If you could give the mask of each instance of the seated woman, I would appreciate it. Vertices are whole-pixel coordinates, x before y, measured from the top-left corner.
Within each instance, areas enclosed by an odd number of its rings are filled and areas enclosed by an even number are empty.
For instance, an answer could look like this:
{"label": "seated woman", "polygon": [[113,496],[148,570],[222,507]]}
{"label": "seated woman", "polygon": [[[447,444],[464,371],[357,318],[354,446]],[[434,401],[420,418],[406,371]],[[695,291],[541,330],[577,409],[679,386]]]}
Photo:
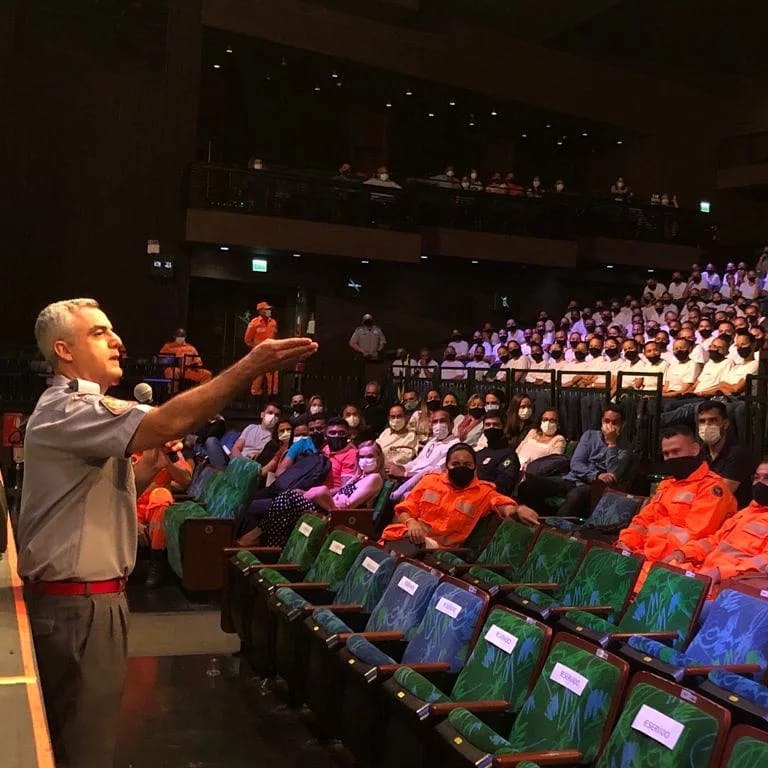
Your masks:
{"label": "seated woman", "polygon": [[485,403],[482,395],[475,393],[468,398],[467,405],[467,414],[463,416],[459,416],[455,418],[453,432],[458,437],[460,442],[466,443],[476,449],[478,441],[482,435],[483,431],[483,417],[485,414]]}
{"label": "seated woman", "polygon": [[359,508],[371,508],[383,485],[384,458],[380,447],[372,440],[361,444],[358,449],[358,469],[354,476],[340,487],[336,488],[320,485],[304,491],[294,490],[285,491],[272,500],[259,525],[240,538],[237,543],[242,546],[252,546],[258,543],[263,546],[285,546],[289,536],[299,517],[306,512],[327,512],[334,509]]}
{"label": "seated woman", "polygon": [[475,474],[476,463],[474,450],[468,444],[458,443],[450,448],[447,454],[445,472],[428,474],[421,479],[405,500],[394,507],[397,521],[384,529],[380,543],[406,553],[411,553],[422,547],[435,548],[446,546],[461,546],[481,518],[493,511],[505,518],[516,516],[527,524],[538,524],[538,515],[530,508],[518,505],[513,499],[498,492],[491,483],[478,480]]}
{"label": "seated woman", "polygon": [[526,465],[530,462],[543,457],[555,454],[563,455],[566,445],[565,437],[558,433],[559,425],[557,409],[547,408],[542,414],[539,427],[530,430],[515,449],[520,462],[521,469],[524,473]]}
{"label": "seated woman", "polygon": [[[294,430],[290,418],[283,418],[278,421],[275,433],[275,437],[263,450],[259,457],[259,461],[261,464],[261,477],[264,478],[264,484],[269,485],[274,479],[276,470],[285,453],[292,443],[294,435]],[[296,429],[301,432],[298,426]]]}
{"label": "seated woman", "polygon": [[349,438],[352,443],[358,445],[369,437],[366,433],[369,431],[359,408],[353,404],[346,404],[341,412],[341,416],[347,423],[349,427]]}
{"label": "seated woman", "polygon": [[526,395],[519,395],[512,398],[507,414],[507,422],[505,432],[510,445],[515,448],[522,442],[530,430],[535,429],[534,418],[534,406],[532,398]]}

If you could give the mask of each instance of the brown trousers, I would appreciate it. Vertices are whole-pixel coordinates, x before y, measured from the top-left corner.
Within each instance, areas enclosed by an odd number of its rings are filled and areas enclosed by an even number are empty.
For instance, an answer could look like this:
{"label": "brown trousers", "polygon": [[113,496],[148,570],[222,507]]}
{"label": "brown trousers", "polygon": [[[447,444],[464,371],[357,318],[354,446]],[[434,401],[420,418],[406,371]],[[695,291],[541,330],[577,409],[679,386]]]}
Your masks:
{"label": "brown trousers", "polygon": [[126,664],[127,646],[128,609],[124,594],[110,594],[85,597],[63,597],[35,594],[27,588],[25,593],[52,742],[57,766],[69,768],[112,768]]}

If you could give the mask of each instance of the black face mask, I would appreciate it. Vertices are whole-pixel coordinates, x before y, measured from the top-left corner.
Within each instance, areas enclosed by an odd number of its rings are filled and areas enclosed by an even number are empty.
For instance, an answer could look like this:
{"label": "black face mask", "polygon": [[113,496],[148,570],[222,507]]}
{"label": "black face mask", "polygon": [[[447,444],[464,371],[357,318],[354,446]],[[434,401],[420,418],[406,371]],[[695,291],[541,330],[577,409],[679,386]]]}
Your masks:
{"label": "black face mask", "polygon": [[674,352],[674,355],[677,360],[681,362],[686,362],[689,357],[689,353],[683,350]]}
{"label": "black face mask", "polygon": [[724,354],[715,350],[710,350],[709,355],[710,360],[716,363],[722,362],[725,358]]}
{"label": "black face mask", "polygon": [[635,351],[626,351],[624,354],[625,359],[631,363],[636,362],[639,358],[639,353]]}
{"label": "black face mask", "polygon": [[768,506],[768,485],[761,482],[753,483],[752,490],[752,497],[756,503],[762,506]]}
{"label": "black face mask", "polygon": [[328,436],[327,439],[327,443],[329,448],[331,452],[337,452],[343,449],[348,443],[348,438],[344,436]]}
{"label": "black face mask", "polygon": [[370,405],[373,405],[377,403],[379,398],[375,395],[372,394],[368,394],[364,396],[365,402]]}
{"label": "black face mask", "polygon": [[571,341],[570,344],[571,348],[574,348],[574,350],[579,343],[579,341]]}
{"label": "black face mask", "polygon": [[457,466],[448,468],[448,476],[451,483],[456,487],[461,488],[465,488],[472,482],[475,473],[473,468],[465,466]]}
{"label": "black face mask", "polygon": [[740,347],[742,348],[737,348],[737,352],[740,357],[744,359],[749,358],[752,354],[752,349],[749,347]]}
{"label": "black face mask", "polygon": [[661,359],[660,356],[646,356],[647,359],[650,364],[654,365],[659,363]]}
{"label": "black face mask", "polygon": [[593,357],[597,357],[601,356],[602,350],[598,347],[589,347],[589,352]]}
{"label": "black face mask", "polygon": [[446,360],[451,361],[455,360],[456,359],[456,355],[454,354],[446,354],[445,357]]}
{"label": "black face mask", "polygon": [[299,403],[294,403],[291,407],[294,413],[303,414],[306,410],[306,404],[303,402],[297,402]]}
{"label": "black face mask", "polygon": [[516,359],[520,358],[521,354],[521,350],[519,349],[515,349],[513,350],[509,350],[509,355],[512,359]]}
{"label": "black face mask", "polygon": [[700,336],[705,339],[710,337],[712,333],[711,329],[700,329],[699,332]]}
{"label": "black face mask", "polygon": [[509,356],[507,355],[501,356],[503,355],[499,355],[499,360],[502,365],[508,361],[509,360]]}
{"label": "black face mask", "polygon": [[479,419],[483,417],[485,413],[485,407],[474,407],[468,409],[468,414],[474,418]]}
{"label": "black face mask", "polygon": [[458,405],[448,404],[450,405],[443,405],[441,410],[447,411],[454,420],[458,414],[460,410]]}
{"label": "black face mask", "polygon": [[582,351],[576,351],[574,354],[575,359],[580,362],[582,362],[586,360],[586,353]]}
{"label": "black face mask", "polygon": [[373,325],[373,321],[367,320],[368,321],[364,321],[363,325],[367,328],[371,328]]}
{"label": "black face mask", "polygon": [[550,350],[550,357],[555,360],[558,360],[562,358],[563,354],[562,350]]}
{"label": "black face mask", "polygon": [[325,435],[321,432],[311,432],[309,438],[318,451],[324,445],[325,441]]}
{"label": "black face mask", "polygon": [[680,329],[676,329],[670,328],[669,330],[669,334],[671,338],[675,338],[678,336],[679,330]]}
{"label": "black face mask", "polygon": [[455,341],[460,341],[461,339],[461,335],[457,334],[453,334],[451,338]]}
{"label": "black face mask", "polygon": [[618,357],[619,355],[619,350],[616,348],[606,348],[605,353],[610,359],[614,359]]}
{"label": "black face mask", "polygon": [[505,439],[503,429],[495,427],[491,428],[485,429],[483,434],[485,435],[488,444],[491,448],[500,447],[504,444]]}
{"label": "black face mask", "polygon": [[664,474],[669,475],[678,480],[684,479],[688,477],[701,465],[702,461],[701,456],[685,456],[665,460],[662,465]]}
{"label": "black face mask", "polygon": [[433,400],[428,400],[426,403],[427,410],[430,412],[434,412],[442,408],[440,399],[435,399]]}
{"label": "black face mask", "polygon": [[531,354],[531,358],[536,362],[540,362],[543,360],[543,356],[540,352],[539,354]]}

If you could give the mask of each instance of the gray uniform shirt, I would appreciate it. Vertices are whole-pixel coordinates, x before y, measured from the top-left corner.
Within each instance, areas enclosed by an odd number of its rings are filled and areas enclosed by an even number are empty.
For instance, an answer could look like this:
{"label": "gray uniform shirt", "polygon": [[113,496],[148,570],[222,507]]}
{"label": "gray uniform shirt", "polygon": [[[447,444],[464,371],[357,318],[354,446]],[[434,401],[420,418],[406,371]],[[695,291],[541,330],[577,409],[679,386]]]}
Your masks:
{"label": "gray uniform shirt", "polygon": [[103,396],[95,383],[55,376],[52,384],[40,398],[27,425],[24,447],[25,474],[18,528],[19,575],[28,580],[58,581],[63,580],[96,581],[128,576],[134,565],[137,544],[136,495],[131,459],[126,456],[127,448],[140,422],[151,407]]}
{"label": "gray uniform shirt", "polygon": [[386,344],[386,338],[381,329],[375,325],[370,328],[363,326],[358,326],[353,333],[350,339],[350,343],[356,343],[360,348],[364,354],[373,355],[377,355],[383,348]]}

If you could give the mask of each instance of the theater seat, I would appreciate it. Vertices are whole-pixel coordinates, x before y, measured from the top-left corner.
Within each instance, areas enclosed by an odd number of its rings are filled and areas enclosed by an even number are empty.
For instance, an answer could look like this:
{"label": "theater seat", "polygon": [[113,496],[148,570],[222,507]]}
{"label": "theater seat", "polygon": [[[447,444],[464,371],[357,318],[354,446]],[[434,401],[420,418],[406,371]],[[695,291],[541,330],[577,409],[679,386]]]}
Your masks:
{"label": "theater seat", "polygon": [[385,682],[383,689],[388,708],[387,729],[381,740],[380,764],[399,768],[425,768],[429,763],[426,745],[431,729],[455,709],[463,707],[486,718],[491,717],[500,730],[507,730],[529,691],[548,651],[552,631],[548,626],[497,605],[490,611],[466,664],[459,674],[449,696],[426,676],[408,667],[399,668],[392,678]]}
{"label": "theater seat", "polygon": [[729,737],[722,762],[723,768],[764,768],[768,763],[768,732],[748,725],[740,725],[733,728]]}

